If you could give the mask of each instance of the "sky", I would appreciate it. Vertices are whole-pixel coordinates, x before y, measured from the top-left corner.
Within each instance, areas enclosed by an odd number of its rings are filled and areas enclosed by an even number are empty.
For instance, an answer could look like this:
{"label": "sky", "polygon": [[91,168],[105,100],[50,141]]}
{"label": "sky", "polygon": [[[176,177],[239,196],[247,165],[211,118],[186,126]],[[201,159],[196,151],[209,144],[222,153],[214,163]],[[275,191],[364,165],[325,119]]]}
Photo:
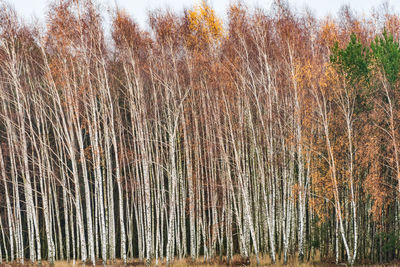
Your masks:
{"label": "sky", "polygon": [[[147,27],[147,17],[148,11],[157,8],[169,8],[173,10],[179,11],[186,7],[187,9],[201,1],[199,0],[96,0],[101,4],[102,9],[106,11],[116,6],[124,9],[143,27]],[[368,14],[372,7],[379,7],[384,2],[381,0],[289,0],[290,4],[300,10],[304,10],[304,6],[308,6],[317,16],[321,17],[329,14],[334,16],[342,5],[348,4],[360,14]],[[19,14],[20,14],[28,20],[36,18],[43,22],[46,12],[46,7],[50,0],[8,0],[9,3],[13,4]],[[233,0],[207,0],[216,11],[219,16],[224,19],[226,13],[226,9]],[[250,7],[259,7],[268,8],[271,6],[272,0],[241,0]],[[389,6],[399,12],[400,6],[400,0],[388,0]]]}

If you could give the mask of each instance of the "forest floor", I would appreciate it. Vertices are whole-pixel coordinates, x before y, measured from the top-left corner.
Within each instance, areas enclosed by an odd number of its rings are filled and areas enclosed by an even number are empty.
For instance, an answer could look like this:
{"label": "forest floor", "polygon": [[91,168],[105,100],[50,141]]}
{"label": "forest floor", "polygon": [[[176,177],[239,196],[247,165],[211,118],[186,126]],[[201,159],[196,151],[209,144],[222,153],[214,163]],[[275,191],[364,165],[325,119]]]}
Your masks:
{"label": "forest floor", "polygon": [[[333,263],[322,262],[318,260],[314,260],[300,264],[297,259],[290,259],[288,263],[285,266],[282,261],[272,264],[269,257],[264,257],[260,259],[260,266],[295,267],[295,266],[304,267],[313,267],[311,266],[322,267],[345,266],[347,265],[344,263],[337,265]],[[61,261],[57,261],[53,264],[43,260],[41,264],[33,264],[28,261],[24,264],[14,263],[6,263],[0,264],[0,267],[89,267],[93,265],[84,264],[79,261],[73,262]],[[217,267],[228,266],[225,262],[218,260],[209,262],[205,262],[202,260],[198,260],[194,262],[188,259],[182,259],[180,260],[175,260],[171,267],[181,267],[185,266],[200,267],[204,266]],[[113,263],[109,262],[104,266],[109,267],[128,267],[145,266],[145,262],[137,259],[133,260],[129,260],[125,266],[121,260],[117,260]],[[400,266],[400,261],[397,262],[380,264],[355,264],[354,267],[363,266],[375,267],[382,266],[389,267]],[[229,266],[247,266],[241,262],[239,257],[235,257]],[[252,257],[250,266],[256,266],[256,259]],[[164,262],[160,262],[158,266],[166,266]],[[150,266],[156,266],[156,262],[154,260]],[[100,261],[95,264],[98,266],[102,266]]]}

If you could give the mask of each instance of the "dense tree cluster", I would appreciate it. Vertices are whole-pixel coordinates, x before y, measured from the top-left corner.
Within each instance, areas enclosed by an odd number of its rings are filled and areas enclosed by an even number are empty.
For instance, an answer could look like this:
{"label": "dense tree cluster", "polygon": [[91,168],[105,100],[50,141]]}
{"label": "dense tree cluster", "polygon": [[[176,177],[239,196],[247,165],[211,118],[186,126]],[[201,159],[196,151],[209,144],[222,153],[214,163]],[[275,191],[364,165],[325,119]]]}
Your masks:
{"label": "dense tree cluster", "polygon": [[112,16],[111,36],[105,35],[99,8],[90,0],[61,0],[50,5],[45,26],[26,25],[5,2],[0,3],[0,261],[80,260],[95,263],[96,259],[109,260],[138,258],[159,263],[185,257],[208,260],[222,256],[229,262],[235,254],[259,260],[265,254],[274,262],[296,256],[301,260],[309,260],[318,254],[321,259],[347,263],[392,261],[400,256],[400,46],[400,17],[384,8],[360,19],[347,6],[341,9],[337,18],[316,19],[310,12],[295,14],[284,1],[275,1],[270,10],[250,10],[241,4],[230,5],[225,26],[205,1],[181,14],[158,10],[149,14],[149,31],[143,31],[123,10],[116,10]]}

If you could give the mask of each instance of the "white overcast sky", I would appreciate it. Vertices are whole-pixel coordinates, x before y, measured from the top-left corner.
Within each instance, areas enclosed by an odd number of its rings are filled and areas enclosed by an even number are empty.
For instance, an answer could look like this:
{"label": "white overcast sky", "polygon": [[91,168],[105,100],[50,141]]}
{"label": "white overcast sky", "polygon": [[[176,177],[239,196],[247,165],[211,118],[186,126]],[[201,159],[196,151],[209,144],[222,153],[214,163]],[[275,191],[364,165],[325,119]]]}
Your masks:
{"label": "white overcast sky", "polygon": [[[163,8],[167,7],[173,10],[179,11],[186,7],[190,7],[200,2],[200,0],[96,0],[101,4],[103,11],[113,7],[117,4],[120,8],[124,8],[142,27],[146,27],[147,23],[147,11],[156,8]],[[318,16],[323,16],[328,14],[335,15],[340,7],[345,4],[349,4],[358,14],[368,14],[372,7],[379,7],[384,2],[381,0],[289,0],[290,4],[301,11],[306,5]],[[47,5],[52,0],[8,0],[9,3],[13,4],[19,14],[29,20],[35,17],[43,21]],[[223,18],[227,7],[233,0],[207,0],[216,11],[219,16]],[[268,8],[271,6],[272,0],[243,0],[241,1],[251,7],[261,7]],[[388,0],[389,6],[397,11],[400,9],[400,0]]]}

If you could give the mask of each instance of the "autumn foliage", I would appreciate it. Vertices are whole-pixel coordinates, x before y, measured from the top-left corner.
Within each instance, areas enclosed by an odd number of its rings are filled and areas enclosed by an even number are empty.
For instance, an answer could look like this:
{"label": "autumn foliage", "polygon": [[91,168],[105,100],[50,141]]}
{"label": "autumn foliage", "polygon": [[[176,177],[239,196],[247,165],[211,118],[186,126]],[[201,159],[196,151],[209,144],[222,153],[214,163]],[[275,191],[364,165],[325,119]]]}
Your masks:
{"label": "autumn foliage", "polygon": [[145,31],[123,10],[114,10],[109,34],[105,32],[103,14],[95,1],[62,0],[50,3],[44,26],[25,24],[7,3],[0,1],[0,220],[0,261],[79,259],[92,263],[120,258],[126,262],[137,257],[149,264],[153,261],[170,263],[176,258],[190,257],[192,262],[201,257],[210,262],[215,259],[228,263],[239,253],[241,258],[238,262],[260,261],[261,255],[268,254],[272,262],[283,260],[285,264],[294,254],[302,261],[310,261],[319,254],[321,260],[350,263],[399,260],[400,230],[400,17],[384,8],[368,17],[357,16],[349,7],[342,7],[337,17],[316,18],[310,11],[295,13],[286,1],[275,1],[269,10],[251,9],[240,3],[232,4],[227,11],[227,21],[223,22],[206,0],[180,13],[158,9],[149,13],[149,30]]}

